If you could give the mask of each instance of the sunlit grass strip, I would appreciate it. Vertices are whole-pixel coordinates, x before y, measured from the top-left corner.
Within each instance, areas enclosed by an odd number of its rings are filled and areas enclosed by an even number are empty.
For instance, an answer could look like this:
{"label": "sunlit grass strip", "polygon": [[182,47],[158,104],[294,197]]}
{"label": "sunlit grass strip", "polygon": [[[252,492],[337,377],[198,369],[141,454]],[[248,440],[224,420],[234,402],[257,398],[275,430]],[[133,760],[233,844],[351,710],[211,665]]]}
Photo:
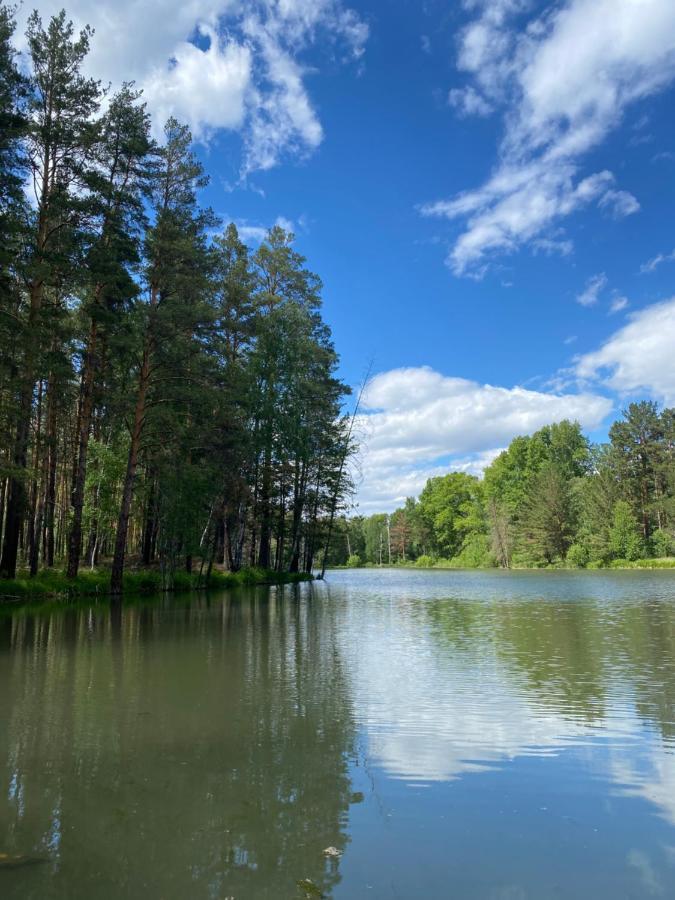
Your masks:
{"label": "sunlit grass strip", "polygon": [[615,560],[610,564],[611,568],[632,569],[675,569],[675,557],[664,557],[660,558],[646,558],[633,561],[621,560]]}
{"label": "sunlit grass strip", "polygon": [[[231,588],[245,586],[291,584],[311,580],[313,576],[302,573],[287,573],[257,568],[247,568],[235,573],[215,571],[207,578],[196,573],[175,572],[167,587],[166,579],[160,571],[152,570],[125,573],[124,578],[124,594],[151,594],[167,590],[178,591]],[[79,574],[75,579],[68,579],[65,574],[55,571],[43,571],[33,578],[24,575],[12,580],[0,581],[0,601],[20,600],[44,597],[67,598],[85,596],[105,596],[109,594],[110,572],[103,570]]]}

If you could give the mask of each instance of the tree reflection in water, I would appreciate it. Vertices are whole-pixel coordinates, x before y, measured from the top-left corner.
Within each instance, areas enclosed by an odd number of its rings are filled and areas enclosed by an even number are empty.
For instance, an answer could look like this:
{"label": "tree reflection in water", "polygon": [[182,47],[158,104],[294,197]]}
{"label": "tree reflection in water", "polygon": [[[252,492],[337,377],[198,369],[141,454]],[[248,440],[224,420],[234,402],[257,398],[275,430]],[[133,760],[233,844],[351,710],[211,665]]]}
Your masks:
{"label": "tree reflection in water", "polygon": [[350,789],[348,762],[355,738],[348,692],[330,621],[331,607],[312,608],[312,592],[288,588],[208,599],[132,604],[114,614],[105,605],[35,613],[28,611],[0,620],[0,712],[1,852],[29,854],[47,863],[2,874],[2,897],[98,897],[147,895],[151,897],[302,897],[297,882],[308,878],[327,895],[339,879],[339,863],[324,856],[325,847],[345,848]]}

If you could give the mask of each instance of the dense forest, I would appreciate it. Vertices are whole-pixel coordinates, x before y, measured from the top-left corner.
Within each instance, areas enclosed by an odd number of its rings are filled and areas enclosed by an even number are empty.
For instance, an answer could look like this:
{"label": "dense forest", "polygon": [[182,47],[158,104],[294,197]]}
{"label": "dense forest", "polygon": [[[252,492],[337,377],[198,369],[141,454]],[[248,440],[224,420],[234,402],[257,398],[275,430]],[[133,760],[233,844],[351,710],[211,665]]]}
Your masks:
{"label": "dense forest", "polygon": [[486,469],[482,480],[461,471],[430,479],[418,499],[408,498],[404,506],[390,514],[338,519],[331,563],[352,565],[408,563],[463,567],[593,567],[634,562],[639,559],[670,557],[675,551],[675,408],[659,410],[656,404],[647,401],[631,404],[609,430],[609,443],[592,446],[577,423],[565,421],[542,428],[533,435],[518,437]]}
{"label": "dense forest", "polygon": [[338,359],[321,312],[321,282],[293,247],[293,235],[276,226],[254,252],[242,243],[234,225],[225,225],[197,199],[208,178],[192,150],[189,129],[171,118],[157,142],[141,94],[129,83],[114,93],[83,73],[92,32],[76,33],[63,11],[45,24],[35,12],[28,21],[26,59],[20,63],[12,47],[14,25],[10,8],[0,5],[0,575],[10,580],[23,568],[32,576],[58,565],[73,579],[81,568],[108,567],[112,593],[122,591],[125,565],[156,567],[168,587],[179,572],[255,566],[264,570],[309,572],[322,554],[337,509],[346,490],[345,459],[350,450],[349,421],[341,414],[348,389],[336,375]]}

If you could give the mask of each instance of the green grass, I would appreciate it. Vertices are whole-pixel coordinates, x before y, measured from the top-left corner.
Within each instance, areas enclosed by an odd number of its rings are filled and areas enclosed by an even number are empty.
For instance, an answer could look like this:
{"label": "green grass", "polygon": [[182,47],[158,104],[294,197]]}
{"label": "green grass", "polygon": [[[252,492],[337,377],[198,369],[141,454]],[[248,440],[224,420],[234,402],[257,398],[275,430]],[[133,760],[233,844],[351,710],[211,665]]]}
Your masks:
{"label": "green grass", "polygon": [[[198,573],[175,572],[170,587],[165,585],[161,572],[151,569],[125,573],[123,585],[125,594],[154,594],[167,589],[178,592],[202,589],[218,589],[247,586],[295,583],[311,580],[312,576],[302,573],[283,573],[257,568],[246,568],[236,573],[212,571],[207,583],[205,575],[200,579]],[[32,578],[22,573],[16,579],[0,581],[0,602],[29,600],[42,597],[66,599],[87,596],[109,596],[110,572],[105,570],[81,573],[74,579],[68,579],[64,573],[54,570],[46,570]]]}
{"label": "green grass", "polygon": [[646,558],[633,561],[623,560],[614,560],[611,564],[611,568],[628,569],[675,569],[675,557],[663,557],[659,558]]}
{"label": "green grass", "polygon": [[[658,569],[662,570],[675,569],[675,557],[662,557],[660,558],[647,558],[631,561],[618,559],[607,562],[597,561],[591,561],[585,566],[572,566],[562,561],[546,566],[535,566],[520,562],[513,563],[511,571],[523,571],[527,570],[538,571],[563,570],[578,571],[601,569]],[[371,563],[366,563],[359,567],[367,569],[375,568],[436,569],[458,569],[493,570],[495,566],[474,566],[463,564],[458,557],[452,559],[434,558],[427,556],[422,556],[415,561],[401,562],[394,562],[390,565],[385,564],[381,566]],[[333,569],[348,569],[353,567],[335,565],[329,568]]]}

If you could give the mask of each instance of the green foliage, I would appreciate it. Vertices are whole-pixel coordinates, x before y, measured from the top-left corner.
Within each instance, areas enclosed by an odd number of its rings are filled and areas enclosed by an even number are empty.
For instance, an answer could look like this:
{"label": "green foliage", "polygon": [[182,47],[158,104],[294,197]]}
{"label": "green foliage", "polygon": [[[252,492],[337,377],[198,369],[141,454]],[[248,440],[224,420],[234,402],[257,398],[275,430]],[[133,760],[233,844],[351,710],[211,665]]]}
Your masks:
{"label": "green foliage", "polygon": [[377,564],[386,564],[391,562],[388,543],[389,525],[389,517],[385,514],[375,514],[365,519],[363,526],[365,553],[365,559],[369,562]]}
{"label": "green foliage", "polygon": [[611,552],[615,560],[633,561],[639,559],[644,553],[644,543],[641,537],[639,526],[629,503],[624,500],[618,500],[614,507],[612,524],[609,531],[609,544]]}
{"label": "green foliage", "polygon": [[[53,570],[44,570],[36,577],[32,578],[26,573],[19,573],[17,579],[0,581],[0,603],[20,600],[46,597],[55,598],[69,598],[94,595],[105,597],[109,595],[110,573],[107,569],[80,573],[75,579],[69,579],[64,573]],[[236,573],[213,571],[208,578],[183,572],[175,573],[170,590],[178,592],[205,589],[219,589],[274,584],[291,584],[311,580],[311,576],[305,573],[286,573],[252,567],[243,569]],[[161,573],[155,569],[124,573],[124,592],[129,595],[158,593],[167,589]]]}
{"label": "green foliage", "polygon": [[437,561],[435,557],[429,555],[423,554],[416,559],[415,564],[417,567],[424,568],[430,568],[434,567]]}
{"label": "green foliage", "polygon": [[584,543],[572,543],[568,550],[566,558],[567,565],[572,568],[585,568],[591,561],[590,553],[588,548]]}
{"label": "green foliage", "polygon": [[83,511],[83,523],[87,532],[96,533],[98,542],[103,543],[111,539],[114,533],[119,508],[120,496],[126,461],[127,445],[121,441],[117,444],[111,445],[92,438],[89,443],[89,459],[85,483],[85,499]]}
{"label": "green foliage", "polygon": [[623,560],[617,560],[612,563],[612,567],[617,568],[642,569],[675,569],[675,556],[668,558],[648,558],[631,561]]}
{"label": "green foliage", "polygon": [[429,480],[417,501],[410,499],[390,516],[379,514],[358,521],[358,529],[364,536],[364,563],[388,564],[391,545],[391,564],[412,561],[421,567],[447,568],[500,566],[505,567],[592,568],[641,565],[647,555],[668,559],[675,549],[671,523],[675,522],[675,411],[659,411],[653,403],[633,404],[611,430],[612,444],[591,447],[578,424],[566,421],[544,427],[530,436],[516,437],[485,471],[483,481],[458,472]]}
{"label": "green foliage", "polygon": [[[88,74],[89,27],[78,33],[62,11],[44,23],[36,12],[28,19],[24,78],[17,65],[11,10],[0,3],[0,495],[1,576],[11,581],[19,566],[28,564],[33,575],[63,557],[72,585],[81,565],[110,561],[112,591],[190,588],[198,569],[214,578],[214,565],[228,565],[243,583],[257,583],[263,571],[310,573],[317,559],[332,552],[327,542],[335,512],[343,509],[352,490],[346,464],[355,447],[343,405],[350,391],[337,375],[339,359],[321,312],[321,281],[294,247],[294,236],[276,225],[253,252],[240,239],[234,223],[224,227],[198,197],[208,178],[196,154],[189,129],[172,117],[164,125],[164,141],[156,144],[141,93],[128,83],[111,96]],[[365,536],[358,526],[341,530],[347,554],[365,556]],[[35,203],[25,203],[24,183],[35,187]],[[149,568],[123,577],[126,563]],[[392,546],[387,522],[387,561]]]}
{"label": "green foliage", "polygon": [[[113,590],[189,589],[201,584],[252,584],[310,573],[317,561],[342,565],[535,566],[594,566],[672,554],[675,517],[675,411],[647,402],[632,404],[611,428],[609,445],[592,449],[577,422],[561,421],[514,439],[479,478],[458,471],[429,480],[418,499],[410,498],[392,513],[346,518],[352,487],[345,462],[355,449],[344,404],[350,390],[338,377],[338,356],[321,313],[321,281],[295,248],[293,235],[276,225],[254,251],[244,245],[233,223],[224,227],[198,197],[208,180],[185,125],[170,117],[158,145],[141,94],[129,83],[109,97],[87,73],[90,28],[78,33],[62,11],[44,24],[36,12],[28,19],[25,65],[17,65],[12,11],[0,3],[0,458],[2,550],[0,572],[19,594],[45,590],[55,594],[104,589],[107,576],[100,566],[110,559]],[[72,577],[83,560],[94,570],[66,581],[53,567],[61,553]],[[13,581],[18,564],[41,576]],[[25,182],[35,185],[35,202],[26,203]],[[126,561],[135,569],[122,577]]]}
{"label": "green foliage", "polygon": [[491,568],[496,565],[496,561],[491,549],[490,539],[486,534],[473,532],[467,536],[459,554],[453,558],[453,562],[459,567],[466,568]]}
{"label": "green foliage", "polygon": [[531,479],[523,506],[521,519],[522,525],[520,548],[524,557],[536,566],[558,563],[565,559],[568,550],[572,543],[575,530],[576,518],[570,483],[556,463],[549,459]]}
{"label": "green foliage", "polygon": [[664,529],[657,529],[652,533],[650,543],[653,556],[659,558],[672,556],[675,551],[675,541],[672,534]]}
{"label": "green foliage", "polygon": [[477,528],[483,528],[483,518],[480,504],[482,488],[477,478],[463,473],[456,472],[430,479],[421,493],[418,503],[420,519],[425,525],[431,535],[430,548],[440,556],[451,558],[460,552],[466,536]]}
{"label": "green foliage", "polygon": [[347,567],[352,568],[357,568],[362,566],[362,562],[361,557],[357,554],[351,554],[348,558],[346,563]]}
{"label": "green foliage", "polygon": [[655,506],[661,504],[665,487],[663,474],[662,456],[669,457],[672,464],[672,449],[662,443],[664,436],[664,423],[659,414],[657,405],[652,402],[644,401],[640,403],[633,403],[624,411],[623,419],[614,423],[610,429],[612,461],[616,474],[623,486],[623,496],[639,522],[643,540],[649,540],[652,529],[652,513]]}

